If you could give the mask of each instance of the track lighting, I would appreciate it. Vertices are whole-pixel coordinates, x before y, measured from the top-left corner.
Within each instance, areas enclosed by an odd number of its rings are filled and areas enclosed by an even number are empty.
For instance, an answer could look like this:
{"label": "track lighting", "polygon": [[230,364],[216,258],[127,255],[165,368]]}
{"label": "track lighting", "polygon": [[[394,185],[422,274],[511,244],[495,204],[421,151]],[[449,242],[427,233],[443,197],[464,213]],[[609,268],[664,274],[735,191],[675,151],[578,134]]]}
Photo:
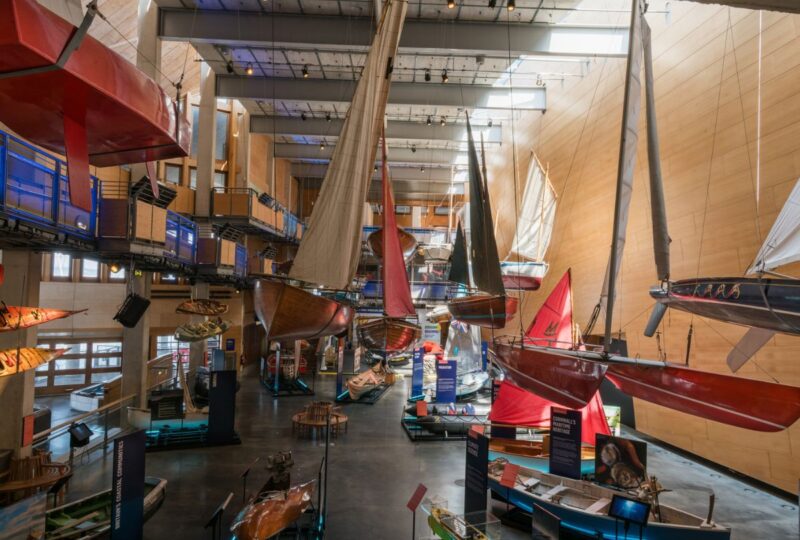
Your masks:
{"label": "track lighting", "polygon": [[331,116],[330,112],[327,112],[326,115],[326,120],[327,122],[331,122]]}
{"label": "track lighting", "polygon": [[254,71],[253,67],[251,63],[248,63],[246,68],[245,71],[246,75],[251,76],[253,75]]}
{"label": "track lighting", "polygon": [[325,148],[325,144],[324,139],[322,142],[321,140],[320,146],[320,150],[324,150]]}
{"label": "track lighting", "polygon": [[448,0],[447,5],[449,9],[451,9],[455,8],[456,2],[455,4],[455,0]]}
{"label": "track lighting", "polygon": [[431,80],[431,74],[429,69],[426,69],[425,71],[424,78],[425,82],[430,82]]}
{"label": "track lighting", "polygon": [[301,117],[300,115],[302,121],[306,121],[306,115],[305,113],[301,113]]}
{"label": "track lighting", "polygon": [[302,69],[302,74],[303,78],[307,79],[309,76],[308,66],[306,65],[304,65]]}
{"label": "track lighting", "polygon": [[226,70],[228,74],[233,74],[234,72],[234,68],[233,63],[232,61],[228,61],[226,64]]}
{"label": "track lighting", "polygon": [[425,168],[424,165],[420,167],[420,172],[424,173],[425,172]]}
{"label": "track lighting", "polygon": [[515,0],[507,0],[507,9],[508,11],[512,11],[514,10],[516,6],[515,4]]}
{"label": "track lighting", "polygon": [[488,5],[489,8],[495,8],[496,6],[496,0],[489,0]]}
{"label": "track lighting", "polygon": [[493,122],[490,118],[488,121],[488,126],[490,129],[493,125]]}
{"label": "track lighting", "polygon": [[412,145],[411,148],[412,153],[416,153],[416,146],[414,145]]}
{"label": "track lighting", "polygon": [[429,114],[428,118],[427,116],[426,125],[431,126],[432,124],[432,118]]}
{"label": "track lighting", "polygon": [[442,72],[441,78],[443,83],[447,83],[449,80],[447,69],[443,69]]}
{"label": "track lighting", "polygon": [[442,116],[440,120],[440,124],[441,126],[445,126],[446,124],[446,117]]}

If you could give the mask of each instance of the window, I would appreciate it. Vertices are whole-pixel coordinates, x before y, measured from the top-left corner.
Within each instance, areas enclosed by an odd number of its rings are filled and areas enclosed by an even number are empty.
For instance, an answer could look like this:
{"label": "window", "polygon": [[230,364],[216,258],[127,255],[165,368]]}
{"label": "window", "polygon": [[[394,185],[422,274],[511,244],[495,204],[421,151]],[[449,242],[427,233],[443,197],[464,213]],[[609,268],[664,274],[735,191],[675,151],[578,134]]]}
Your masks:
{"label": "window", "polygon": [[197,188],[197,170],[195,167],[191,167],[190,170],[190,178],[189,187],[192,189],[196,190]]}
{"label": "window", "polygon": [[215,153],[215,160],[227,160],[228,148],[228,137],[230,118],[230,113],[218,110],[216,113],[216,124]]}
{"label": "window", "polygon": [[227,183],[227,172],[216,171],[214,174],[214,188],[225,188]]}
{"label": "window", "polygon": [[124,281],[126,277],[126,272],[125,268],[119,265],[114,265],[112,264],[109,268],[109,279],[112,281]]}
{"label": "window", "polygon": [[86,280],[91,280],[95,281],[99,279],[99,262],[96,260],[86,259],[82,259],[81,279]]}
{"label": "window", "polygon": [[165,178],[168,183],[179,185],[180,184],[181,174],[181,166],[172,164],[165,164]]}
{"label": "window", "polygon": [[64,355],[57,359],[41,366],[36,371],[35,383],[38,395],[61,393],[69,392],[91,383],[104,382],[118,376],[121,372],[122,356],[122,343],[120,339],[107,338],[96,341],[88,340],[45,340],[39,343],[40,347],[55,349],[67,349]]}
{"label": "window", "polygon": [[406,205],[395,205],[395,211],[397,215],[407,215],[411,213],[411,207]]}
{"label": "window", "polygon": [[52,254],[52,277],[55,279],[70,279],[72,275],[72,260],[71,255],[57,252]]}
{"label": "window", "polygon": [[192,136],[190,150],[190,156],[196,157],[197,153],[198,140],[199,126],[199,107],[194,105],[191,106],[192,124]]}

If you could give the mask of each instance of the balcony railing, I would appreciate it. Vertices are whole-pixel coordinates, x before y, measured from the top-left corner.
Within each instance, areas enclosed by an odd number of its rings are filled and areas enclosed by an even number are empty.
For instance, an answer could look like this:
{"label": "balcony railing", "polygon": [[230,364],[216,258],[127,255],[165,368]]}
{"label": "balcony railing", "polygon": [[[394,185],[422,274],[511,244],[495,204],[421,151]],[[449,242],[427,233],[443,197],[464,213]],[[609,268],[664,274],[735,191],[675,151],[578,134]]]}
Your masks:
{"label": "balcony railing", "polygon": [[299,240],[302,236],[303,230],[303,225],[299,218],[266,193],[259,194],[251,188],[213,188],[211,210],[213,216],[218,217],[247,218],[259,223],[279,236],[289,239]]}
{"label": "balcony railing", "polygon": [[0,191],[0,205],[6,211],[12,213],[21,219],[53,227],[85,240],[94,240],[96,225],[97,193],[97,178],[91,177],[91,193],[92,211],[86,211],[73,206],[70,202],[66,162],[27,143],[7,133],[0,131],[0,180],[2,184]]}

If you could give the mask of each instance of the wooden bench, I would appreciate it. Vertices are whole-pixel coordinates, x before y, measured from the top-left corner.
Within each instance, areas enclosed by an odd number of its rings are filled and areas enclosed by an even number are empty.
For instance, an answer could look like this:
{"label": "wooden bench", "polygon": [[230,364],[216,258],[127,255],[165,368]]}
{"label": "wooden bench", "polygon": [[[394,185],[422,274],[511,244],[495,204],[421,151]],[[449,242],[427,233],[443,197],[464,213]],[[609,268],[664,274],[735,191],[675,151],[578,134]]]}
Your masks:
{"label": "wooden bench", "polygon": [[292,430],[300,435],[310,437],[319,436],[323,435],[328,424],[328,417],[330,414],[330,421],[331,437],[337,437],[341,430],[347,431],[348,416],[342,413],[339,407],[335,407],[332,402],[313,402],[305,407],[303,411],[296,413],[292,418]]}

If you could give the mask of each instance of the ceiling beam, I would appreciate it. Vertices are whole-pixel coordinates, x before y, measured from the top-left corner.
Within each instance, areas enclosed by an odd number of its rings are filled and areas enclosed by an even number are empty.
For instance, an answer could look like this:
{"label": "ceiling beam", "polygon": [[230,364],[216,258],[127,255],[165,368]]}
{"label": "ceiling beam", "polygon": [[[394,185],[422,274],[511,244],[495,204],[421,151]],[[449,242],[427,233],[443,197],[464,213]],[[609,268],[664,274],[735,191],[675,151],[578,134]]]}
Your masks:
{"label": "ceiling beam", "polygon": [[[335,140],[342,129],[343,119],[338,119],[308,118],[304,120],[298,117],[272,116],[250,116],[250,133],[286,136],[301,136],[326,138],[326,140]],[[438,120],[429,126],[421,122],[399,121],[388,121],[386,129],[386,135],[388,139],[401,139],[447,141],[455,141],[466,140],[466,125],[451,124],[444,126],[440,126]],[[494,124],[492,128],[482,127],[486,143],[501,144],[502,128]],[[473,129],[479,128],[473,124]]]}
{"label": "ceiling beam", "polygon": [[[451,172],[449,168],[441,167],[432,167],[422,170],[418,167],[408,167],[392,166],[390,170],[391,177],[393,182],[416,182],[421,185],[432,184],[444,184],[449,186],[451,182]],[[327,164],[311,163],[291,163],[291,175],[300,178],[324,178],[327,168]],[[381,175],[380,171],[372,175],[372,181],[381,181]]]}
{"label": "ceiling beam", "polygon": [[[349,103],[357,84],[353,81],[339,80],[267,78],[250,76],[216,75],[216,94],[217,98],[311,102],[334,102]],[[415,83],[393,82],[390,89],[389,105],[448,106],[464,107],[468,109],[497,109],[506,110],[511,108],[511,94],[508,89],[486,85],[462,85],[451,83]],[[546,110],[546,91],[544,87],[524,88],[514,87],[514,110]]]}
{"label": "ceiling beam", "polygon": [[754,10],[766,10],[800,14],[800,3],[796,0],[690,0],[692,1],[705,4],[720,4],[729,6]]}
{"label": "ceiling beam", "polygon": [[[404,163],[426,165],[449,165],[454,163],[459,156],[466,158],[466,153],[452,150],[433,148],[421,148],[413,151],[409,148],[391,148],[389,154],[391,164],[400,164]],[[300,161],[322,162],[329,161],[333,153],[334,145],[326,145],[324,149],[317,145],[307,144],[286,144],[280,143],[274,145],[274,157]],[[376,158],[376,164],[380,161]]]}
{"label": "ceiling beam", "polygon": [[[624,57],[627,53],[628,29],[623,27],[488,23],[483,22],[419,20],[407,19],[404,25],[399,46],[401,53],[494,55],[503,57],[524,55],[556,55],[590,57]],[[159,36],[166,40],[216,44],[232,46],[319,48],[346,50],[366,50],[371,43],[374,25],[369,17],[344,17],[258,13],[260,12],[180,9],[159,9]],[[770,0],[774,3],[794,0]]]}

